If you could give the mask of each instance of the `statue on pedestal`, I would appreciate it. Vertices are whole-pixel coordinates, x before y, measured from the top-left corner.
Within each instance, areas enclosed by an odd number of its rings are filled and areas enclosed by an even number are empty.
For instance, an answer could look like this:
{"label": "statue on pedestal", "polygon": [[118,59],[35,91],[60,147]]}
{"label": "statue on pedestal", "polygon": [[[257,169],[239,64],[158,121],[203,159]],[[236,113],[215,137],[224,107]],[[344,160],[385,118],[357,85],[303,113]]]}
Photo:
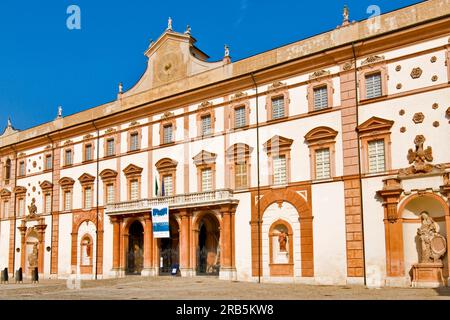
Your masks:
{"label": "statue on pedestal", "polygon": [[279,248],[280,252],[287,252],[286,243],[287,245],[287,234],[283,231],[281,231],[278,236]]}
{"label": "statue on pedestal", "polygon": [[417,233],[421,241],[421,248],[420,263],[428,263],[432,262],[434,263],[441,262],[441,257],[445,254],[446,248],[446,242],[444,237],[439,234],[439,225],[430,217],[428,213],[424,211],[420,214],[421,222],[421,226],[418,230]]}
{"label": "statue on pedestal", "polygon": [[34,218],[36,216],[37,212],[37,208],[35,204],[35,198],[33,198],[31,203],[28,207],[29,213],[29,218]]}
{"label": "statue on pedestal", "polygon": [[38,266],[38,243],[34,243],[36,244],[33,244],[33,248],[32,251],[28,256],[29,269],[31,270]]}

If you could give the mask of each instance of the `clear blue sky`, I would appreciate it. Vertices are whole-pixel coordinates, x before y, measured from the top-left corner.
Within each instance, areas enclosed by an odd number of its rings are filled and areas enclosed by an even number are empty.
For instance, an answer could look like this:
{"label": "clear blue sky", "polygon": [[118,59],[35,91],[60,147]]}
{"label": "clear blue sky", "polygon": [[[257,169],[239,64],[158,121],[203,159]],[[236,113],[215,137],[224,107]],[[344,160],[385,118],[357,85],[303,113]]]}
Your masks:
{"label": "clear blue sky", "polygon": [[[118,83],[122,81],[125,89],[130,88],[140,77],[145,70],[146,58],[142,53],[147,49],[150,39],[157,39],[167,26],[167,17],[172,16],[174,30],[183,32],[187,24],[191,25],[193,35],[197,40],[198,47],[211,56],[210,61],[220,60],[223,55],[223,44],[229,44],[231,56],[234,61],[286,44],[333,29],[342,22],[342,9],[345,3],[350,7],[350,19],[358,21],[368,18],[366,11],[369,5],[378,5],[383,13],[422,1],[415,0],[336,0],[318,1],[282,0],[276,1],[256,0],[200,1],[161,1],[139,0],[126,1],[110,0],[60,0],[30,1],[2,0],[0,12],[0,135],[10,115],[14,125],[17,129],[26,129],[55,119],[58,104],[63,106],[63,114],[67,115],[114,100],[116,96]],[[81,10],[81,30],[69,30],[66,26],[68,5],[77,4]]]}

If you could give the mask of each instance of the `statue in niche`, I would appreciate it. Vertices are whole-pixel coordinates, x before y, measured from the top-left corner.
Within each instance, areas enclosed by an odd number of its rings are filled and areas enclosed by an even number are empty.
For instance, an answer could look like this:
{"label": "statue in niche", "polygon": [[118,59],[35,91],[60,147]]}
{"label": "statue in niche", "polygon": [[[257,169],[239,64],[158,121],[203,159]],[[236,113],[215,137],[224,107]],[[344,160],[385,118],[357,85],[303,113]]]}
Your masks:
{"label": "statue in niche", "polygon": [[143,265],[143,259],[141,250],[138,244],[135,244],[134,247],[134,256],[135,272],[139,273],[142,271]]}
{"label": "statue in niche", "polygon": [[287,252],[287,246],[286,248],[287,240],[287,236],[286,232],[282,231],[281,231],[278,236],[279,248],[280,252]]}
{"label": "statue in niche", "polygon": [[445,254],[446,250],[446,242],[444,237],[439,234],[439,226],[429,215],[426,211],[425,211],[420,214],[421,222],[421,226],[418,230],[417,233],[421,242],[421,248],[420,263],[441,263],[441,257]]}
{"label": "statue in niche", "polygon": [[29,268],[32,269],[38,266],[38,243],[34,243],[33,246],[32,252],[28,255],[28,258]]}
{"label": "statue in niche", "polygon": [[35,198],[33,198],[31,203],[28,207],[29,213],[29,217],[32,218],[36,216],[37,212],[37,208],[35,204]]}

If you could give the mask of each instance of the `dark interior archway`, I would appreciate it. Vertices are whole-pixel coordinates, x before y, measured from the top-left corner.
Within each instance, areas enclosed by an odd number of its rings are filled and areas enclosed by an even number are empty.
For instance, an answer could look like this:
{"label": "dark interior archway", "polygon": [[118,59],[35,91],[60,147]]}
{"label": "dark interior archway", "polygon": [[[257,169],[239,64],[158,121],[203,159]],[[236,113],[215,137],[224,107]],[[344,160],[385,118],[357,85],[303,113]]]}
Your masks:
{"label": "dark interior archway", "polygon": [[158,239],[159,255],[159,275],[167,275],[171,273],[172,269],[175,265],[179,265],[179,232],[178,223],[174,219],[170,219],[169,223],[170,229],[170,238],[162,238]]}
{"label": "dark interior archway", "polygon": [[127,263],[126,273],[131,275],[132,274],[140,275],[143,268],[143,251],[144,253],[143,242],[144,230],[142,225],[140,221],[134,221],[130,226],[129,231]]}
{"label": "dark interior archway", "polygon": [[220,270],[220,226],[219,222],[215,216],[211,214],[205,214],[200,220],[198,225],[199,227],[198,239],[197,254],[197,275],[218,275]]}

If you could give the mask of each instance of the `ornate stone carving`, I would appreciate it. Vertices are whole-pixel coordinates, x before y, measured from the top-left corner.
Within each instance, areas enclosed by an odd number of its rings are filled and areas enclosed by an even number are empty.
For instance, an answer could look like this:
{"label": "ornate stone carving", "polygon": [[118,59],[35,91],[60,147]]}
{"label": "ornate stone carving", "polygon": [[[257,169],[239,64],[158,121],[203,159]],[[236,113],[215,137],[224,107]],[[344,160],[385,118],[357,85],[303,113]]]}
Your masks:
{"label": "ornate stone carving", "polygon": [[435,82],[438,80],[438,76],[437,75],[433,75],[431,79],[434,83]]}
{"label": "ornate stone carving", "polygon": [[433,127],[437,128],[437,127],[441,126],[440,125],[439,121],[434,121],[433,123]]}
{"label": "ornate stone carving", "polygon": [[400,83],[398,83],[396,87],[399,91],[402,87],[402,84]]}
{"label": "ornate stone carving", "polygon": [[450,117],[450,107],[448,107],[446,111],[446,116],[449,117]]}
{"label": "ornate stone carving", "polygon": [[414,141],[415,145],[415,152],[413,149],[409,149],[407,157],[409,164],[413,164],[412,166],[406,169],[400,170],[400,174],[408,175],[412,174],[423,173],[428,173],[432,171],[434,167],[439,167],[426,163],[428,162],[433,162],[432,149],[430,146],[424,149],[423,145],[426,139],[423,135],[417,135]]}
{"label": "ornate stone carving", "polygon": [[421,248],[420,263],[438,263],[442,262],[441,258],[445,255],[446,251],[446,241],[444,237],[439,233],[439,225],[429,216],[428,212],[425,211],[420,214],[421,222],[421,227],[417,230],[417,234],[421,242]]}
{"label": "ornate stone carving", "polygon": [[140,124],[139,122],[135,120],[136,121],[132,121],[129,126],[130,127],[136,126]]}
{"label": "ornate stone carving", "polygon": [[432,106],[433,111],[434,110],[438,109],[439,105],[438,103],[434,103]]}
{"label": "ornate stone carving", "polygon": [[29,218],[32,218],[36,216],[37,212],[37,208],[35,204],[35,198],[33,198],[31,203],[28,207],[29,214]]}
{"label": "ornate stone carving", "polygon": [[318,70],[320,71],[316,71],[309,76],[310,81],[312,79],[313,79],[324,76],[329,75],[332,73],[328,70]]}
{"label": "ornate stone carving", "polygon": [[287,234],[283,231],[281,231],[278,236],[279,248],[280,252],[287,252],[286,243],[287,245]]}
{"label": "ornate stone carving", "polygon": [[108,128],[105,132],[105,134],[108,134],[116,131],[116,129],[114,128]]}
{"label": "ornate stone carving", "polygon": [[401,67],[402,69],[401,65],[397,65],[395,69],[397,72],[401,71]]}
{"label": "ornate stone carving", "polygon": [[210,107],[214,104],[213,103],[208,101],[205,101],[201,103],[198,107],[198,109],[201,109]]}
{"label": "ornate stone carving", "polygon": [[243,92],[239,92],[235,94],[231,97],[231,100],[239,99],[240,98],[246,97],[248,94]]}
{"label": "ornate stone carving", "polygon": [[64,145],[68,145],[73,143],[73,141],[69,139],[70,140],[65,141]]}
{"label": "ornate stone carving", "polygon": [[419,112],[414,114],[413,119],[412,119],[415,124],[418,124],[423,122],[425,117],[423,113],[421,112]]}
{"label": "ornate stone carving", "polygon": [[380,61],[384,61],[385,59],[385,57],[383,56],[373,55],[375,56],[370,56],[368,57],[364,60],[361,63],[362,67],[364,65],[372,64]]}
{"label": "ornate stone carving", "polygon": [[401,133],[405,133],[406,131],[406,127],[401,127],[400,130]]}
{"label": "ornate stone carving", "polygon": [[436,56],[432,56],[430,60],[431,63],[435,63],[437,61],[437,57]]}
{"label": "ornate stone carving", "polygon": [[346,71],[350,70],[353,66],[353,63],[351,62],[346,62],[343,66],[343,70]]}
{"label": "ornate stone carving", "polygon": [[84,136],[83,139],[85,140],[93,138],[93,135],[92,134],[88,134]]}
{"label": "ornate stone carving", "polygon": [[34,269],[34,268],[38,267],[38,243],[34,243],[33,246],[32,252],[28,255],[28,261],[30,270]]}
{"label": "ornate stone carving", "polygon": [[402,116],[405,114],[405,110],[403,109],[402,108],[399,112],[399,115]]}
{"label": "ornate stone carving", "polygon": [[267,90],[271,90],[278,89],[278,88],[286,86],[286,83],[285,83],[278,81],[276,82],[275,82],[267,88],[269,89]]}
{"label": "ornate stone carving", "polygon": [[412,79],[416,79],[420,78],[423,72],[421,68],[419,67],[415,68],[411,71],[411,75],[410,73]]}
{"label": "ornate stone carving", "polygon": [[161,117],[161,119],[166,119],[174,116],[174,113],[169,111],[166,111]]}

